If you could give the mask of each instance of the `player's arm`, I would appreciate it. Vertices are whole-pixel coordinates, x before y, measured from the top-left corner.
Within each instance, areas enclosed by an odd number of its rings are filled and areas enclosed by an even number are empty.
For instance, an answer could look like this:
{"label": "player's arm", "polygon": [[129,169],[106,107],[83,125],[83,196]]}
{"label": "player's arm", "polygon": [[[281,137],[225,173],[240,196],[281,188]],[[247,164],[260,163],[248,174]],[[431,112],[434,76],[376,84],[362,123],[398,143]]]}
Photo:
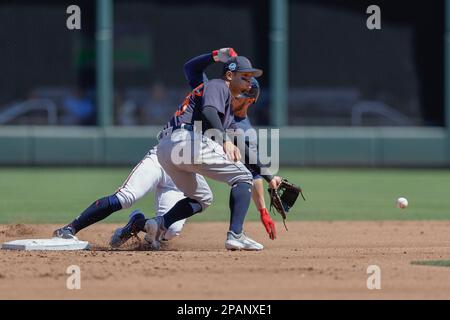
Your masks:
{"label": "player's arm", "polygon": [[186,62],[184,66],[184,70],[185,76],[192,90],[202,83],[207,81],[208,79],[204,72],[208,66],[214,63],[219,62],[225,62],[232,57],[237,55],[233,48],[224,48],[212,51],[211,53],[203,54],[193,58]]}
{"label": "player's arm", "polygon": [[223,139],[217,139],[216,142],[222,145],[225,153],[231,161],[239,161],[241,157],[239,150],[233,143],[233,142],[226,132],[221,119],[225,116],[226,104],[227,99],[229,99],[229,89],[224,83],[212,81],[209,81],[205,84],[202,99],[202,104],[201,115],[203,123],[202,128],[204,132],[212,129],[216,131],[216,136]]}
{"label": "player's arm", "polygon": [[[272,220],[266,207],[264,195],[265,195],[262,176],[258,174],[254,171],[250,170],[253,176],[252,198],[254,202],[256,207],[260,214],[260,219],[264,226],[269,236],[272,240],[276,239],[276,230],[274,221]],[[257,145],[256,140],[253,144],[250,140],[248,144],[250,150],[257,153]]]}
{"label": "player's arm", "polygon": [[262,178],[258,178],[253,180],[253,183],[252,198],[258,211],[265,208],[265,203],[263,182]]}
{"label": "player's arm", "polygon": [[273,175],[269,172],[262,174],[262,169],[266,166],[261,163],[259,158],[258,153],[251,149],[247,143],[245,143],[245,152],[244,157],[245,155],[245,160],[244,164],[246,165],[248,169],[254,172],[259,175],[266,180],[269,184],[270,188],[276,189],[281,182],[281,178],[277,176]]}
{"label": "player's arm", "polygon": [[[247,167],[252,174],[255,174],[265,179],[269,183],[269,187],[273,189],[277,189],[281,182],[281,178],[270,173],[269,170],[265,170],[265,174],[262,174],[262,170],[265,166],[260,161],[257,149],[254,145],[250,146],[248,142],[246,141],[243,146],[244,158],[243,164]],[[234,132],[238,129],[236,125],[235,120],[227,130]],[[237,143],[234,138],[233,142]]]}
{"label": "player's arm", "polygon": [[[265,204],[264,191],[263,185],[262,176],[254,171],[245,163],[244,164],[249,170],[252,174],[254,183],[252,193],[252,197],[256,207],[259,211],[265,208]],[[247,140],[249,141],[245,141],[245,144],[248,145],[249,149],[253,152],[257,153],[258,151],[256,139],[255,141]],[[250,128],[251,130],[255,130],[251,127]],[[234,141],[237,142],[237,140]]]}
{"label": "player's arm", "polygon": [[265,205],[264,192],[263,180],[260,178],[258,178],[253,180],[252,194],[252,198],[257,208],[260,213],[260,218],[269,236],[272,240],[276,239],[276,231],[275,224],[271,218]]}
{"label": "player's arm", "polygon": [[219,112],[214,106],[210,105],[205,105],[202,110],[202,117],[203,123],[207,131],[209,129],[214,129],[218,131],[223,138],[223,141],[215,141],[223,146],[223,150],[230,160],[234,161],[238,161],[242,158],[239,150],[233,143],[230,137],[229,137],[224,129],[220,119]]}
{"label": "player's arm", "polygon": [[206,76],[204,72],[206,68],[215,62],[212,53],[204,54],[195,57],[186,62],[184,66],[184,70],[185,76],[191,88],[194,89],[206,80],[207,80]]}

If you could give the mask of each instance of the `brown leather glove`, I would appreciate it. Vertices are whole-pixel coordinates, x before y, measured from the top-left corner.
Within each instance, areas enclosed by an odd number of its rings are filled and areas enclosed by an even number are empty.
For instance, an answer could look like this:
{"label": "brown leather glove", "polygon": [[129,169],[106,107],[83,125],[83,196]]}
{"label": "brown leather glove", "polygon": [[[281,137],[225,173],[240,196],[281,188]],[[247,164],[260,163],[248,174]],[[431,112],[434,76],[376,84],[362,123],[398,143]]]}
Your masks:
{"label": "brown leather glove", "polygon": [[277,189],[268,188],[270,199],[270,207],[271,211],[273,206],[278,213],[282,216],[284,225],[287,231],[287,227],[285,222],[286,216],[290,209],[295,203],[299,194],[301,194],[302,198],[306,200],[304,196],[300,187],[289,182],[285,179],[283,179]]}

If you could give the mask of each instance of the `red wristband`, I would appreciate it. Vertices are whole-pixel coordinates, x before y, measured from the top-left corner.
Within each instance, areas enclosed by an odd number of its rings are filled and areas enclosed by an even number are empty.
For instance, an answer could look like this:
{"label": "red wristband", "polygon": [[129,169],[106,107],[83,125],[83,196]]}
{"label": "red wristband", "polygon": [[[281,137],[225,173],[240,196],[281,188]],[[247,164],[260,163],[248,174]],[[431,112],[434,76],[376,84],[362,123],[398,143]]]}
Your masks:
{"label": "red wristband", "polygon": [[217,62],[219,60],[215,57],[217,57],[219,50],[213,50],[212,53],[213,60]]}

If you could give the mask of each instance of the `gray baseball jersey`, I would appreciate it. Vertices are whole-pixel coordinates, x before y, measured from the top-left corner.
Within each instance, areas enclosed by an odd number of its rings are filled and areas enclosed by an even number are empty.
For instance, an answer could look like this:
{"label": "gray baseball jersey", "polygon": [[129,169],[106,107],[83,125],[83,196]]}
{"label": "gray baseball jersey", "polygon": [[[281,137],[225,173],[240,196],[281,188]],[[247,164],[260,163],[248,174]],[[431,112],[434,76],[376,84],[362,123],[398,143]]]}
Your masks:
{"label": "gray baseball jersey", "polygon": [[[232,185],[241,182],[252,184],[252,175],[242,162],[232,162],[224,152],[222,146],[199,132],[181,129],[175,131],[169,136],[165,136],[160,140],[157,150],[158,160],[163,168],[170,176],[178,188],[188,197],[197,200],[205,210],[212,202],[212,192],[203,176]],[[225,80],[214,79],[200,85],[188,95],[166,127],[178,126],[183,123],[188,123],[192,124],[196,121],[200,121],[202,112],[204,106],[210,106],[217,109],[219,117],[224,129],[230,128],[234,122],[234,117],[231,107],[231,94]],[[206,128],[202,128],[204,133]]]}
{"label": "gray baseball jersey", "polygon": [[[185,99],[169,122],[166,124],[165,128],[177,126],[183,123],[194,124],[195,121],[202,121],[201,114],[203,106],[210,106],[216,108],[218,112],[224,129],[230,128],[233,122],[234,117],[231,106],[231,94],[225,81],[221,79],[214,79],[201,84],[190,93]],[[203,127],[203,132],[209,128]]]}

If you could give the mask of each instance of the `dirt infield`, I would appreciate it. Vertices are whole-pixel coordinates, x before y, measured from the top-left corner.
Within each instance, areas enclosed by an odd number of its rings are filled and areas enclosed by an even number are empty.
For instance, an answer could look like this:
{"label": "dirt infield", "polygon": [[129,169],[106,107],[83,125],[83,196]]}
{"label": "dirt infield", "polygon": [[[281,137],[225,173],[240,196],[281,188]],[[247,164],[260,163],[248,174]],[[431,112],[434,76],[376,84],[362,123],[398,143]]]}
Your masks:
{"label": "dirt infield", "polygon": [[[224,249],[226,223],[187,223],[182,235],[164,247],[164,251],[152,252],[140,250],[142,246],[136,240],[121,251],[110,251],[106,245],[116,225],[100,224],[79,233],[79,238],[91,242],[94,250],[73,252],[20,252],[0,250],[0,299],[450,299],[450,268],[410,265],[413,260],[450,260],[450,222],[429,221],[399,222],[290,222],[288,233],[278,223],[279,239],[270,241],[259,223],[247,223],[248,234],[265,245],[263,252],[229,252]],[[55,225],[0,225],[0,242],[23,238],[48,238]],[[81,269],[81,290],[67,290],[66,285],[68,265],[78,265]],[[367,290],[368,265],[378,265],[381,270],[381,290]]]}

